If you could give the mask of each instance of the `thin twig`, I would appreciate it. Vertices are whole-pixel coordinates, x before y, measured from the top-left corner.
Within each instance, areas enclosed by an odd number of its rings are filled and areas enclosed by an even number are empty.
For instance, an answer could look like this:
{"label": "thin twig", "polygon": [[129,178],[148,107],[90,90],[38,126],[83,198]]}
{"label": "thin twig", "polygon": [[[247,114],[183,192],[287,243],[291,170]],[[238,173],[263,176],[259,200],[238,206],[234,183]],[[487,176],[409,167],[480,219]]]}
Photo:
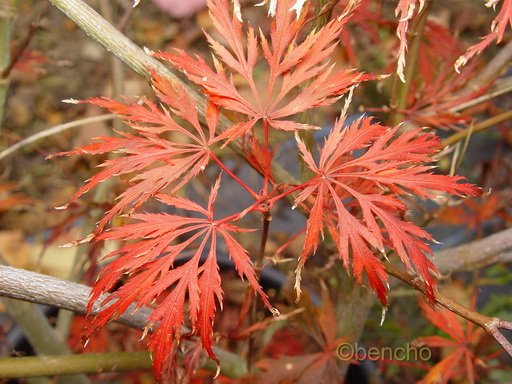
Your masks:
{"label": "thin twig", "polygon": [[442,146],[444,147],[455,144],[459,141],[464,140],[467,136],[483,131],[492,127],[502,122],[507,120],[512,119],[512,110],[501,113],[483,121],[478,123],[471,127],[471,126],[448,137],[442,141]]}
{"label": "thin twig", "polygon": [[[438,292],[435,297],[435,302],[452,312],[481,327],[495,339],[504,349],[508,354],[512,356],[512,345],[503,334],[501,330],[512,330],[512,322],[493,317],[486,316],[458,303],[450,298]],[[386,272],[422,293],[426,295],[427,291],[423,282],[418,277],[414,275],[399,269],[389,263],[382,263]]]}
{"label": "thin twig", "polygon": [[25,37],[19,44],[15,51],[13,53],[8,66],[4,69],[0,75],[1,78],[5,78],[9,76],[10,73],[15,66],[23,56],[24,51],[25,51],[29,44],[36,31],[40,28],[39,24],[32,23],[29,25],[29,29]]}
{"label": "thin twig", "polygon": [[0,161],[22,148],[37,141],[50,136],[55,135],[62,132],[72,128],[91,123],[95,123],[110,120],[116,118],[117,116],[113,114],[103,114],[105,115],[100,115],[81,119],[62,124],[52,127],[46,129],[28,137],[0,152]]}
{"label": "thin twig", "polygon": [[[256,259],[255,268],[259,277],[263,263],[267,241],[268,239],[271,217],[269,212],[263,212],[263,226],[261,236],[260,244],[260,248]],[[248,369],[250,370],[255,360],[254,352],[255,346],[255,334],[250,334],[248,341],[248,350],[247,359]],[[257,309],[258,301],[253,299],[251,305],[249,316],[249,322],[251,325],[256,323],[257,319]],[[250,291],[250,288],[247,289]]]}
{"label": "thin twig", "polygon": [[6,358],[0,359],[0,378],[20,378],[61,375],[92,374],[96,374],[106,372],[123,372],[141,370],[150,370],[152,363],[148,352],[116,352],[114,353],[96,353],[73,355],[64,355],[37,357],[28,357]]}
{"label": "thin twig", "polygon": [[483,95],[472,99],[466,102],[457,105],[448,110],[448,113],[455,113],[471,107],[475,106],[493,99],[509,92],[512,91],[512,76],[497,81],[490,91]]}
{"label": "thin twig", "polygon": [[500,50],[487,64],[484,69],[479,72],[477,76],[470,81],[465,88],[465,90],[469,90],[478,89],[492,80],[500,76],[505,68],[509,66],[510,62],[512,59],[512,40],[504,46]]}

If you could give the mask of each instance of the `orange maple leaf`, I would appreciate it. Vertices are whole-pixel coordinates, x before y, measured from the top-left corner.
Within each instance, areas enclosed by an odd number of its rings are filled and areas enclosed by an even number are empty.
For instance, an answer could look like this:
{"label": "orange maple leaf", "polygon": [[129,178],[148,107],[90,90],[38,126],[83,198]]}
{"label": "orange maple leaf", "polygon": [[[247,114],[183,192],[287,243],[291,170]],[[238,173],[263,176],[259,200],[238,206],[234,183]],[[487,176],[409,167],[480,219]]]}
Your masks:
{"label": "orange maple leaf", "polygon": [[482,363],[478,357],[474,354],[473,349],[485,333],[483,329],[475,326],[473,323],[467,321],[465,329],[461,324],[457,315],[444,308],[434,308],[423,300],[420,300],[419,305],[425,317],[435,326],[449,335],[449,338],[438,336],[429,336],[417,338],[414,343],[419,346],[425,345],[430,347],[439,348],[450,348],[451,352],[433,367],[431,368],[427,374],[419,383],[424,384],[445,384],[451,379],[455,379],[461,377],[465,377],[471,383],[475,383],[475,365]]}

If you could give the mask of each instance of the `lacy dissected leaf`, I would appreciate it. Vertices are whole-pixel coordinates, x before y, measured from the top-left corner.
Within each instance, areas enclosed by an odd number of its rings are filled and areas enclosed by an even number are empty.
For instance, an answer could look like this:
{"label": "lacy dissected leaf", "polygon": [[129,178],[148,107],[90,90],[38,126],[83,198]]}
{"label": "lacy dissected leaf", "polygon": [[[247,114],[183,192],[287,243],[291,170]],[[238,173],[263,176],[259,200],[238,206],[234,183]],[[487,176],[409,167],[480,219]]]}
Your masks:
{"label": "lacy dissected leaf", "polygon": [[495,41],[498,44],[503,40],[504,34],[509,24],[512,28],[512,0],[488,0],[485,5],[495,9],[498,4],[501,3],[499,12],[491,24],[491,32],[482,38],[481,42],[469,47],[465,54],[460,57],[455,64],[455,69],[458,73],[462,67],[473,57],[482,53],[484,49],[485,49]]}
{"label": "lacy dissected leaf", "polygon": [[483,328],[475,328],[474,324],[467,322],[464,330],[456,315],[448,310],[443,308],[434,308],[422,300],[419,304],[424,316],[433,324],[438,328],[448,334],[449,338],[438,336],[432,336],[420,337],[414,341],[415,345],[421,346],[425,345],[430,347],[439,348],[445,348],[451,352],[433,367],[429,371],[426,375],[420,382],[421,384],[448,383],[450,380],[465,377],[469,383],[475,383],[475,365],[479,360],[475,355],[472,349],[484,334]]}
{"label": "lacy dissected leaf", "polygon": [[489,83],[479,87],[468,87],[469,82],[476,77],[477,65],[470,65],[462,74],[458,74],[453,71],[453,64],[463,51],[460,42],[449,29],[433,21],[428,21],[423,32],[423,36],[418,53],[418,75],[411,79],[411,85],[407,99],[407,108],[401,112],[406,116],[408,120],[417,126],[426,126],[444,128],[460,129],[461,125],[469,122],[472,118],[467,114],[461,113],[457,107],[482,95],[487,90]]}
{"label": "lacy dissected leaf", "polygon": [[[86,154],[119,154],[119,156],[105,160],[100,166],[103,170],[99,172],[77,191],[68,204],[72,203],[95,187],[100,183],[116,176],[131,175],[129,187],[117,197],[117,202],[101,219],[95,233],[100,232],[111,219],[120,214],[134,209],[142,205],[146,200],[169,186],[173,192],[178,190],[205,169],[210,159],[209,147],[217,141],[215,133],[218,117],[218,108],[211,104],[206,107],[207,131],[199,123],[195,102],[180,85],[171,83],[154,73],[152,83],[161,105],[144,99],[140,102],[130,101],[124,103],[105,98],[95,98],[83,101],[107,109],[122,118],[136,133],[119,133],[121,137],[98,137],[95,143],[79,147],[69,152],[64,152],[57,155]],[[182,139],[172,141],[163,137],[164,133],[171,133]],[[172,114],[182,119],[189,124],[178,123]]]}
{"label": "lacy dissected leaf", "polygon": [[[254,291],[259,295],[266,307],[275,312],[258,282],[254,268],[246,250],[234,239],[233,234],[248,230],[214,219],[214,203],[220,184],[220,177],[210,193],[210,200],[206,209],[191,200],[160,193],[156,198],[163,204],[194,213],[194,217],[181,216],[165,213],[137,213],[130,216],[135,222],[110,229],[97,236],[97,240],[120,240],[129,242],[106,256],[115,259],[103,269],[93,291],[88,308],[105,293],[115,289],[102,304],[102,311],[94,318],[91,333],[118,317],[133,303],[137,309],[155,302],[159,303],[150,316],[148,328],[155,327],[150,337],[149,345],[154,355],[154,370],[159,380],[164,379],[172,361],[173,352],[182,335],[182,329],[187,311],[193,334],[198,334],[204,348],[210,357],[218,361],[212,349],[212,326],[217,306],[222,304],[223,295],[216,254],[218,238],[223,240],[241,278],[246,279]],[[125,281],[120,288],[114,289],[121,281]]]}
{"label": "lacy dissected leaf", "polygon": [[[385,25],[392,24],[390,21],[382,17],[382,10],[380,5],[370,0],[345,0],[338,2],[333,11],[334,15],[338,13],[343,14],[346,6],[352,3],[357,3],[357,7],[350,18],[349,25],[357,28],[357,32],[364,31],[373,44],[377,45],[381,43],[381,36],[379,32],[379,27]],[[356,65],[358,52],[355,46],[354,31],[348,28],[343,28],[340,34],[340,39],[342,43],[342,47],[345,51],[350,65]],[[396,23],[394,23],[393,28],[396,28]],[[344,8],[338,10],[340,6]]]}
{"label": "lacy dissected leaf", "polygon": [[409,26],[409,23],[417,12],[420,12],[424,5],[425,0],[399,0],[399,1],[395,9],[395,14],[399,19],[397,30],[396,32],[400,42],[398,58],[397,73],[403,83],[405,81],[405,77],[404,73],[406,61],[407,43],[407,34]]}
{"label": "lacy dissected leaf", "polygon": [[276,359],[266,358],[259,361],[256,365],[264,371],[263,382],[268,384],[289,383],[335,383],[340,382],[339,360],[336,353],[338,347],[346,337],[337,337],[337,321],[335,311],[325,286],[322,292],[322,306],[316,308],[310,305],[302,316],[305,321],[305,330],[314,340],[321,350],[319,352],[297,356],[280,356]]}
{"label": "lacy dissected leaf", "polygon": [[[327,61],[335,48],[342,28],[351,15],[355,5],[351,3],[347,12],[341,17],[331,21],[321,29],[313,31],[303,40],[299,41],[299,35],[306,23],[306,11],[296,13],[291,11],[300,9],[304,2],[288,0],[277,1],[275,16],[272,22],[269,41],[261,32],[259,38],[252,27],[247,27],[247,34],[243,30],[243,25],[236,12],[231,15],[228,5],[228,0],[209,0],[208,4],[215,29],[225,43],[221,43],[209,35],[206,35],[214,54],[215,69],[210,68],[203,58],[190,56],[181,50],[177,50],[173,53],[157,53],[156,57],[167,60],[184,72],[188,78],[202,88],[214,103],[222,107],[245,115],[246,119],[221,135],[223,139],[230,141],[251,131],[258,121],[265,121],[275,129],[289,131],[315,128],[288,119],[292,116],[315,107],[332,104],[352,86],[378,77],[351,70],[336,71]],[[269,68],[269,76],[265,94],[260,96],[253,74],[255,66],[261,56],[260,50]],[[235,74],[241,75],[246,81],[251,91],[251,97],[243,96],[232,79]]]}
{"label": "lacy dissected leaf", "polygon": [[433,297],[435,282],[432,275],[437,269],[428,256],[431,252],[425,241],[432,239],[429,234],[412,223],[402,219],[408,207],[397,197],[412,194],[421,198],[435,198],[440,191],[456,195],[478,195],[479,189],[465,182],[462,177],[435,174],[431,172],[432,167],[424,164],[431,161],[431,157],[440,147],[440,141],[436,136],[416,130],[398,134],[399,127],[389,128],[373,122],[371,118],[360,118],[345,128],[343,118],[336,123],[325,142],[317,162],[297,135],[297,141],[303,159],[315,175],[296,198],[295,205],[309,203],[310,209],[304,246],[297,269],[296,289],[300,294],[300,273],[308,257],[315,252],[326,226],[336,243],[337,249],[346,269],[352,270],[356,280],[362,284],[364,271],[371,286],[383,304],[387,302],[386,295],[387,276],[376,253],[384,254],[387,248],[396,252],[405,266],[410,270],[416,270],[428,287],[429,297]]}

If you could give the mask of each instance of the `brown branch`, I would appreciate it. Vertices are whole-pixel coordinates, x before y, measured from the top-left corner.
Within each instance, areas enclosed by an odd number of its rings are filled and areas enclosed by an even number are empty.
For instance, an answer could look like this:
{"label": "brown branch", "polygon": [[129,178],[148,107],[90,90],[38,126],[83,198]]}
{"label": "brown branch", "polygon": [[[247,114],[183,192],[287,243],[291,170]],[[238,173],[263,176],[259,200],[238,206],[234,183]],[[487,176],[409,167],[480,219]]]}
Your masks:
{"label": "brown branch", "polygon": [[448,274],[461,271],[469,271],[484,267],[499,262],[512,262],[512,227],[489,236],[483,239],[473,241],[469,243],[441,251],[435,253],[435,263],[438,269],[441,274]]}
{"label": "brown branch", "polygon": [[[470,108],[475,106],[489,101],[500,96],[512,91],[512,75],[507,77],[503,78],[496,81],[490,90],[489,90],[484,94],[478,97],[473,98],[465,102],[456,105],[448,110],[448,113],[454,114],[465,109]],[[425,114],[425,116],[429,116],[429,114]]]}
{"label": "brown branch", "polygon": [[29,25],[29,29],[25,38],[21,41],[16,49],[13,53],[9,63],[7,67],[1,72],[0,77],[3,78],[7,78],[12,70],[22,57],[36,31],[40,28],[39,24],[33,23]]}
{"label": "brown branch", "polygon": [[512,40],[500,49],[500,50],[487,64],[478,74],[478,75],[469,82],[465,88],[465,90],[471,90],[478,89],[491,81],[496,78],[501,76],[504,70],[509,64],[512,57]]}
{"label": "brown branch", "polygon": [[[86,314],[86,308],[91,292],[91,288],[83,285],[61,280],[60,279],[17,268],[0,265],[0,296],[36,303],[44,304],[72,311],[79,314]],[[123,314],[116,321],[131,327],[142,329],[147,323],[150,310],[142,308],[140,311],[134,312],[135,307],[133,306]],[[94,306],[91,314],[95,315],[100,311],[102,299],[98,299]]]}
{"label": "brown branch", "polygon": [[[435,302],[452,312],[481,327],[497,341],[510,356],[512,356],[512,345],[502,332],[502,330],[512,330],[512,322],[493,317],[486,316],[456,302],[450,298],[438,292],[435,297]],[[388,263],[383,263],[386,272],[422,293],[425,294],[427,293],[424,283],[416,276],[400,269]]]}
{"label": "brown branch", "polygon": [[[52,306],[62,309],[69,310],[79,314],[85,314],[91,292],[91,288],[87,286],[62,280],[49,276],[17,268],[0,265],[0,296]],[[247,374],[247,365],[242,358],[223,349],[214,347],[215,352],[221,362],[222,373],[230,377],[241,377]],[[147,308],[137,309],[132,305],[115,321],[133,328],[142,329],[146,327],[151,310]],[[108,295],[104,295],[94,303],[91,315],[97,314],[102,308],[100,303]],[[216,370],[216,365],[208,361],[204,367],[212,370]]]}

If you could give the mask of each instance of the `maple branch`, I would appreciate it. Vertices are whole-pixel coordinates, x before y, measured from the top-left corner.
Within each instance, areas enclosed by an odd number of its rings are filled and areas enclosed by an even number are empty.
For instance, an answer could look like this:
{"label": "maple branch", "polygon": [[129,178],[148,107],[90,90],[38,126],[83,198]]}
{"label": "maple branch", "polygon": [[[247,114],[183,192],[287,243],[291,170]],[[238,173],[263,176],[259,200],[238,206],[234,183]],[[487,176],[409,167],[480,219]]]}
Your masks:
{"label": "maple branch", "polygon": [[[53,306],[61,309],[65,309],[82,315],[86,315],[86,307],[90,296],[91,288],[87,286],[66,281],[53,277],[29,271],[12,267],[0,265],[0,296]],[[146,324],[150,311],[146,309],[142,309],[132,314],[134,307],[129,309],[117,319],[117,322],[131,327],[143,329]],[[91,314],[96,315],[99,311],[101,307],[100,303],[103,299],[99,299],[93,307]]]}
{"label": "maple branch", "polygon": [[507,120],[512,119],[512,110],[504,112],[487,119],[454,134],[448,137],[442,141],[442,146],[445,147],[456,143],[464,139],[471,134],[486,130],[502,122]]}
{"label": "maple branch", "polygon": [[484,238],[470,242],[466,244],[440,251],[435,253],[435,263],[440,273],[445,274],[462,271],[469,271],[499,262],[512,262],[512,227]]}
{"label": "maple branch", "polygon": [[509,93],[512,89],[512,76],[508,76],[495,82],[495,83],[488,93],[486,93],[481,96],[471,99],[466,102],[461,103],[449,109],[447,113],[455,113],[460,111],[477,105],[491,100],[504,94]]}
{"label": "maple branch", "polygon": [[[57,278],[21,269],[0,265],[0,296],[36,303],[43,304],[85,315],[90,296],[91,288],[84,285],[61,280]],[[213,348],[220,360],[223,374],[230,377],[241,377],[247,373],[247,367],[244,360],[238,356],[220,348]],[[151,312],[149,308],[142,308],[136,311],[136,307],[132,305],[115,321],[133,328],[144,329],[147,324]],[[104,295],[94,303],[91,315],[96,315],[101,309],[100,303],[108,296]],[[205,367],[214,371],[217,365],[207,362]]]}
{"label": "maple branch", "polygon": [[[435,294],[435,302],[452,312],[481,327],[497,341],[510,356],[512,356],[512,344],[504,335],[501,330],[512,330],[512,322],[493,317],[486,316],[467,307],[458,303],[452,299],[438,292]],[[400,269],[387,262],[383,262],[384,270],[390,275],[400,280],[425,295],[427,294],[427,290],[423,282],[416,276]]]}
{"label": "maple branch", "polygon": [[[184,82],[171,70],[162,63],[149,55],[108,22],[99,14],[82,0],[47,0],[74,22],[83,31],[143,78],[150,82],[153,71],[175,83],[180,84],[196,103],[199,115],[204,119],[205,103],[205,98]],[[272,164],[272,171],[276,178],[283,182],[296,184],[294,177],[278,164]],[[218,128],[221,133],[231,127],[232,123],[225,115],[221,114],[219,119]],[[235,139],[228,145],[239,155],[244,157],[241,139]]]}
{"label": "maple branch", "polygon": [[465,88],[468,89],[477,89],[481,87],[496,78],[500,76],[505,68],[508,67],[509,63],[512,58],[512,41],[510,41],[496,54],[478,74],[475,78],[470,81]]}
{"label": "maple branch", "polygon": [[[82,0],[48,0],[76,23],[79,28],[98,42],[108,51],[112,53],[137,73],[147,80],[151,79],[151,72],[154,71],[160,75],[181,85],[196,103],[198,112],[204,121],[205,102],[203,97],[180,80],[175,74],[159,61],[147,55],[144,51],[106,21]],[[373,298],[362,301],[361,297],[371,296],[366,289],[356,284],[351,284],[344,293],[344,297],[349,305],[356,306],[354,311],[347,311],[343,313],[340,322],[349,334],[355,337],[360,335],[364,326],[363,315],[366,316],[373,303]],[[273,179],[279,184],[296,185],[300,184],[293,176],[277,163],[271,163]],[[245,157],[241,139],[235,139],[228,145],[240,156]],[[230,128],[233,124],[225,115],[221,114],[219,119],[218,128],[220,132]],[[342,364],[342,374],[347,370],[349,363]],[[240,358],[236,358],[240,363]]]}

